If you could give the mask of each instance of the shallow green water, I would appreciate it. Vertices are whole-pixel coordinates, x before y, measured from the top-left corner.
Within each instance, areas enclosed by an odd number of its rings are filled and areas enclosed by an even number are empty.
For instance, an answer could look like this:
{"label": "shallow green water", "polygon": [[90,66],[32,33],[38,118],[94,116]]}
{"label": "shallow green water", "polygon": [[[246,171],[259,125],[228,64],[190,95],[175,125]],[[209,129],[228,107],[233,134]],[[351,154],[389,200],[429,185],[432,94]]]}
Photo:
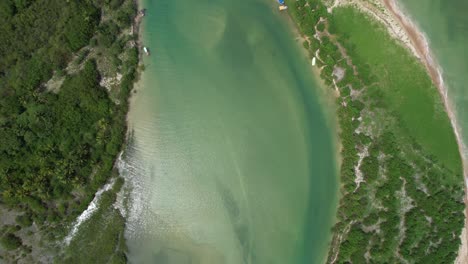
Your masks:
{"label": "shallow green water", "polygon": [[[456,111],[457,120],[462,131],[462,136],[465,146],[468,142],[468,17],[467,13],[468,7],[468,1],[464,0],[399,0],[403,8],[423,31],[428,39],[432,51],[442,69],[444,80],[448,87],[448,96],[453,103]],[[465,149],[465,156],[468,154]]]}
{"label": "shallow green water", "polygon": [[134,133],[125,161],[127,182],[132,186],[126,235],[128,240],[130,262],[136,263],[233,263],[319,263],[325,257],[337,199],[337,179],[333,140],[335,133],[329,126],[316,94],[317,85],[311,73],[310,64],[306,59],[287,24],[285,14],[279,14],[275,1],[265,0],[233,1],[229,0],[165,0],[149,1],[143,3],[148,12],[143,25],[143,39],[153,54],[145,59],[146,69],[142,77],[139,91],[132,103],[130,115],[130,126]]}

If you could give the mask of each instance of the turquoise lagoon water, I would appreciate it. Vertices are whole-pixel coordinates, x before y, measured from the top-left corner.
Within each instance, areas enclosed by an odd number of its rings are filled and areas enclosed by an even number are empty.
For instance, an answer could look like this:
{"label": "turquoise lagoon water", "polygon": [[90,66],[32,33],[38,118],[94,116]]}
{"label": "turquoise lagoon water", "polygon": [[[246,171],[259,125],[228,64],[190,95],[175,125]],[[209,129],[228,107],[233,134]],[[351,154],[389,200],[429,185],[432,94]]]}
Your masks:
{"label": "turquoise lagoon water", "polygon": [[311,71],[311,67],[287,22],[286,14],[279,14],[275,1],[265,0],[233,1],[229,0],[150,0],[142,2],[148,13],[143,22],[143,42],[151,51],[151,56],[145,58],[145,69],[132,103],[129,120],[133,133],[125,159],[127,169],[126,178],[131,187],[126,235],[129,249],[129,260],[134,263],[217,263],[237,264],[242,263],[318,263],[323,261],[327,251],[336,207],[338,189],[334,139],[336,134],[318,97],[319,86]]}

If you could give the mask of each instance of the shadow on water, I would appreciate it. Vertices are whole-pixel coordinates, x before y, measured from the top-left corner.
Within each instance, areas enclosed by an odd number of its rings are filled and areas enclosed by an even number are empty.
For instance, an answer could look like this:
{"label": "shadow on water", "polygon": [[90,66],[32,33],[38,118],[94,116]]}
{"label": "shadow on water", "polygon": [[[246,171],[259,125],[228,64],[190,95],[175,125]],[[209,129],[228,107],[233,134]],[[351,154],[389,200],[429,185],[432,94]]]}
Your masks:
{"label": "shadow on water", "polygon": [[249,227],[245,219],[248,219],[248,216],[242,216],[239,206],[235,200],[233,195],[230,189],[225,186],[218,181],[217,181],[216,185],[217,185],[218,192],[223,202],[225,208],[231,220],[236,237],[241,247],[244,263],[253,263],[252,256],[252,235],[249,231]]}
{"label": "shadow on water", "polygon": [[[251,48],[248,43],[246,35],[246,32],[237,26],[239,23],[233,15],[228,14],[226,20],[226,27],[220,42],[219,41],[217,45],[217,49],[219,56],[227,66],[228,65],[234,69],[232,70],[237,70],[246,66],[247,65],[253,65],[253,54]],[[237,50],[238,52],[226,52],[227,48]],[[242,54],[242,56],[238,56],[240,51]]]}
{"label": "shadow on water", "polygon": [[[307,264],[314,263],[323,263],[326,257],[327,251],[325,247],[321,248],[319,246],[328,246],[328,243],[317,243],[316,237],[326,237],[331,231],[327,229],[317,229],[317,226],[327,226],[332,219],[335,207],[329,205],[337,202],[328,200],[334,197],[336,198],[336,194],[330,195],[330,190],[337,194],[338,190],[336,187],[338,182],[336,167],[331,159],[324,163],[321,157],[326,156],[330,157],[336,155],[333,152],[334,148],[331,141],[325,141],[315,135],[330,134],[331,128],[323,125],[318,127],[317,124],[327,124],[324,115],[317,116],[313,114],[321,111],[315,99],[319,94],[309,85],[312,81],[304,78],[307,74],[312,75],[308,68],[298,68],[296,63],[291,59],[287,57],[287,66],[283,69],[288,69],[297,88],[298,98],[301,98],[306,116],[313,116],[317,119],[308,122],[306,128],[306,138],[308,146],[309,168],[310,173],[309,184],[309,196],[306,210],[303,230],[304,238],[304,242],[295,262]],[[277,36],[277,40],[280,41],[280,36]],[[318,255],[323,252],[326,255]],[[326,205],[329,210],[324,209]],[[316,151],[321,149],[321,153]]]}
{"label": "shadow on water", "polygon": [[193,264],[192,260],[190,256],[184,252],[174,249],[169,248],[165,248],[163,249],[153,256],[153,263],[156,264]]}

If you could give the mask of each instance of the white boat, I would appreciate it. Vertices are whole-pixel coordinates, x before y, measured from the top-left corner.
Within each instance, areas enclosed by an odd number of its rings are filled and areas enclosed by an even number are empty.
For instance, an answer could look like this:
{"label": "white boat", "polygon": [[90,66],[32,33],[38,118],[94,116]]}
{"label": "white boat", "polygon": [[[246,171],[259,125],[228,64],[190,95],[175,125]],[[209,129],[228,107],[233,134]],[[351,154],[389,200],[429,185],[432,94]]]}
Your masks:
{"label": "white boat", "polygon": [[149,49],[147,47],[143,47],[143,50],[148,57],[150,54]]}
{"label": "white boat", "polygon": [[311,64],[312,62],[312,66],[315,66],[316,64],[316,57],[313,57]]}

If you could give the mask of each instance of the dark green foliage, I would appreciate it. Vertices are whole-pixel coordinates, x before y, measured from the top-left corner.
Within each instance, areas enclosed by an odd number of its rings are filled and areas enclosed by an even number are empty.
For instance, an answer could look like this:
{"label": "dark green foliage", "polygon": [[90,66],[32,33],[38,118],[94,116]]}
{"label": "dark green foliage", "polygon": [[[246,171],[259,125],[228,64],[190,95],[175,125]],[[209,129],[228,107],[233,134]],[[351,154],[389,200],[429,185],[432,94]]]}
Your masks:
{"label": "dark green foliage", "polygon": [[[367,234],[362,231],[358,226],[353,226],[348,234],[346,241],[344,241],[341,247],[340,254],[340,258],[347,259],[351,257],[356,260],[360,257],[363,257],[366,250],[367,245],[369,241],[368,242]],[[360,248],[360,252],[355,252],[355,248]],[[358,263],[364,263],[359,261]]]}
{"label": "dark green foliage", "polygon": [[130,1],[123,5],[119,8],[115,17],[116,21],[118,22],[121,28],[124,28],[130,26],[133,20],[133,19],[136,15],[136,8],[135,3],[134,1]]}
{"label": "dark green foliage", "polygon": [[118,26],[114,23],[114,22],[110,21],[106,23],[99,26],[98,33],[99,31],[98,40],[99,44],[105,47],[110,47],[115,40],[117,35],[118,35],[120,30]]}
{"label": "dark green foliage", "polygon": [[379,163],[376,156],[369,156],[364,158],[361,164],[360,168],[367,182],[372,182],[377,179],[378,174],[379,170]]}
{"label": "dark green foliage", "polygon": [[[110,116],[113,106],[104,89],[98,87],[99,75],[95,65],[92,61],[88,61],[83,69],[78,75],[69,77],[65,80],[59,95],[45,94],[37,94],[27,104],[23,104],[24,110],[18,114],[16,119],[11,119],[7,126],[3,126],[0,131],[6,135],[8,148],[3,147],[4,162],[0,165],[4,171],[9,171],[3,176],[9,181],[2,181],[0,186],[4,190],[3,195],[5,201],[26,203],[30,209],[37,213],[44,213],[47,209],[39,202],[47,197],[60,198],[76,184],[83,184],[90,183],[88,179],[94,166],[112,161],[116,151],[112,153],[107,152],[108,146],[101,140],[115,136],[109,128]],[[105,138],[97,139],[96,134],[101,134]],[[102,169],[108,170],[109,168],[101,166]]]}
{"label": "dark green foliage", "polygon": [[14,4],[11,0],[2,0],[4,1],[0,1],[0,16],[2,16],[6,18],[11,18],[14,14],[16,10],[16,8]]}
{"label": "dark green foliage", "polygon": [[25,214],[19,215],[15,219],[18,224],[23,227],[28,227],[32,225],[32,222],[31,215],[26,213]]}
{"label": "dark green foliage", "polygon": [[67,40],[70,48],[75,51],[88,43],[90,38],[93,36],[95,28],[97,24],[99,19],[97,9],[90,5],[81,4],[77,4],[76,3],[77,7],[75,12],[79,12],[80,15],[73,16],[67,21],[64,29],[64,33]]}
{"label": "dark green foliage", "polygon": [[0,240],[0,244],[6,249],[8,250],[12,250],[16,249],[22,245],[22,242],[20,238],[16,236],[12,233],[8,233],[4,235],[3,236]]}
{"label": "dark green foliage", "polygon": [[325,29],[325,24],[324,23],[321,23],[317,24],[317,30],[321,32],[323,32]]}
{"label": "dark green foliage", "polygon": [[13,0],[13,1],[15,4],[16,9],[19,11],[21,11],[29,6],[33,1],[31,0]]}
{"label": "dark green foliage", "polygon": [[349,86],[346,86],[344,87],[340,90],[341,94],[342,97],[346,97],[350,95],[351,89],[350,90]]}
{"label": "dark green foliage", "polygon": [[[33,2],[25,1],[16,1],[14,16],[0,16],[0,58],[0,72],[2,77],[0,87],[10,87],[21,88],[23,81],[36,84],[42,79],[37,80],[37,76],[47,78],[51,75],[50,69],[55,69],[64,66],[70,55],[71,51],[76,50],[87,44],[94,31],[95,27],[99,21],[99,14],[98,9],[87,1],[38,0]],[[21,76],[26,73],[30,76]],[[35,80],[27,80],[28,77]],[[44,72],[35,73],[39,70]]]}
{"label": "dark green foliage", "polygon": [[[138,58],[138,49],[125,50],[126,41],[116,41],[122,28],[110,18],[104,25],[100,25],[102,8],[107,4],[103,1],[15,0],[0,1],[0,98],[0,192],[0,203],[24,212],[15,219],[20,226],[28,228],[33,222],[50,235],[50,239],[56,239],[56,234],[46,228],[52,223],[66,224],[84,210],[92,199],[95,192],[110,176],[114,161],[123,144],[125,132],[125,117],[128,105],[127,99],[133,85]],[[110,98],[107,91],[99,85],[100,74],[89,48],[83,48],[98,35],[105,35],[109,42],[105,44],[113,48],[110,52],[115,59],[122,53],[128,53],[128,59],[116,61],[116,66],[120,67],[124,82],[115,94],[121,103],[117,105]],[[44,85],[54,74],[65,79],[57,93],[46,92]],[[120,10],[129,16],[135,13],[133,1],[121,1],[114,15]],[[73,57],[77,69],[73,75],[67,74],[66,67]],[[11,241],[16,240],[9,235]]]}

